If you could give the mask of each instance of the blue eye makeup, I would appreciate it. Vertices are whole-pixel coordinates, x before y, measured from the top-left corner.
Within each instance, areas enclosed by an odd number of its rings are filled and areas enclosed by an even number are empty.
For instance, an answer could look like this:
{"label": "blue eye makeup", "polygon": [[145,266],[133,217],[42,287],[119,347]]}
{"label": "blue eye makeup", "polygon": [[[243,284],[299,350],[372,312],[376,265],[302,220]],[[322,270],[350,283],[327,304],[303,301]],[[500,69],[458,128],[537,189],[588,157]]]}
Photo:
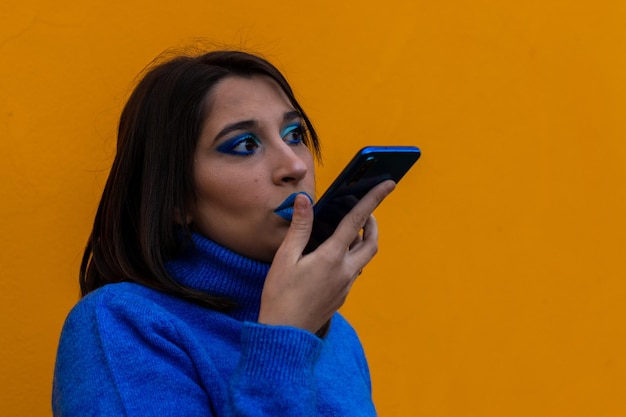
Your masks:
{"label": "blue eye makeup", "polygon": [[[256,152],[258,148],[262,146],[261,140],[254,134],[249,132],[246,132],[226,140],[217,146],[217,151],[225,154],[241,156],[245,156],[250,155]],[[306,128],[302,123],[298,122],[287,126],[279,133],[282,140],[289,145],[297,145],[305,143],[305,136]]]}
{"label": "blue eye makeup", "polygon": [[236,136],[224,142],[217,147],[218,151],[226,154],[237,155],[249,155],[255,152],[258,147],[260,146],[260,142],[255,135],[250,133],[246,133],[241,135]]}
{"label": "blue eye makeup", "polygon": [[284,141],[290,144],[298,144],[304,142],[305,134],[305,130],[304,126],[300,123],[295,123],[289,125],[283,129],[281,133],[281,137],[282,137]]}

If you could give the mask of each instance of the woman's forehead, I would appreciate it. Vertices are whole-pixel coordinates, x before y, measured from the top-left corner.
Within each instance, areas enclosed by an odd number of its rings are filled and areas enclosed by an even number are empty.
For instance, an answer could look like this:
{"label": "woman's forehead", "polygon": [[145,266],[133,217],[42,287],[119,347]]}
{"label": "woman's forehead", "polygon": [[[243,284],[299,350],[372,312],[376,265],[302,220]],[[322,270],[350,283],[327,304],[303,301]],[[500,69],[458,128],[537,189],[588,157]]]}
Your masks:
{"label": "woman's forehead", "polygon": [[259,75],[255,75],[250,77],[234,76],[229,76],[218,82],[209,94],[208,99],[209,110],[214,110],[218,108],[227,109],[254,108],[257,106],[263,107],[269,104],[277,104],[282,103],[285,107],[293,108],[288,97],[276,81],[267,76]]}
{"label": "woman's forehead", "polygon": [[270,78],[265,76],[242,77],[238,76],[230,76],[219,82],[209,95],[207,103],[207,123],[232,123],[243,120],[257,120],[283,118],[285,114],[298,115],[286,94],[278,84]]}

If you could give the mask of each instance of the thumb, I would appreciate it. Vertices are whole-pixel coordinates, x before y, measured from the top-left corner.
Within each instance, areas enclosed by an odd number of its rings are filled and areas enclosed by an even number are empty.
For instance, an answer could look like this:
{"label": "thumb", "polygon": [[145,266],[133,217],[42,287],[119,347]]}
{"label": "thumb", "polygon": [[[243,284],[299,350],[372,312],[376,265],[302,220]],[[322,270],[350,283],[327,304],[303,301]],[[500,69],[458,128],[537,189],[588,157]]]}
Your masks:
{"label": "thumb", "polygon": [[297,254],[298,258],[301,255],[309,239],[312,230],[313,216],[312,203],[307,194],[299,194],[294,201],[293,214],[289,229],[280,247],[279,251]]}

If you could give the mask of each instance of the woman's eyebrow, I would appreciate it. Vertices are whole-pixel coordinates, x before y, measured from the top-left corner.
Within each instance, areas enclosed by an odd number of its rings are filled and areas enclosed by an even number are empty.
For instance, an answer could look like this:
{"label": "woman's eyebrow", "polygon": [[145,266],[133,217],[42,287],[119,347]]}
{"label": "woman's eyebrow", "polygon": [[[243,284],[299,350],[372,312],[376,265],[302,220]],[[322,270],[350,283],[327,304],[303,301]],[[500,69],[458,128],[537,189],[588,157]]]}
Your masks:
{"label": "woman's eyebrow", "polygon": [[245,120],[230,124],[226,126],[215,136],[214,141],[216,141],[222,137],[234,131],[244,130],[248,130],[253,128],[257,126],[258,122],[254,120]]}
{"label": "woman's eyebrow", "polygon": [[[215,136],[214,141],[218,140],[222,137],[234,131],[244,130],[248,130],[254,128],[258,126],[258,122],[255,120],[243,120],[227,125]],[[293,111],[289,111],[283,114],[283,121],[286,122],[301,118],[300,112],[294,110]]]}
{"label": "woman's eyebrow", "polygon": [[286,121],[291,121],[295,119],[300,119],[302,118],[300,113],[298,111],[292,110],[294,111],[289,111],[284,114],[283,117],[283,121],[288,122]]}

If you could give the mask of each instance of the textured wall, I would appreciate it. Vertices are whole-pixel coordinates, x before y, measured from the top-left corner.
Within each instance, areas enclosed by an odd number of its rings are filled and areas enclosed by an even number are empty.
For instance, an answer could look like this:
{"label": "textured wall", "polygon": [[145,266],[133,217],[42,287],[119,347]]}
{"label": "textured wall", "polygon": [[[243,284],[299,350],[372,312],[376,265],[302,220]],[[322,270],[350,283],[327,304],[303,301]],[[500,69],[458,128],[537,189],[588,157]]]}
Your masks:
{"label": "textured wall", "polygon": [[166,1],[112,0],[77,1],[5,0],[0,7],[0,231],[0,332],[0,404],[5,416],[49,416],[49,397],[56,344],[64,317],[78,297],[77,268],[94,212],[114,152],[116,119],[137,73],[165,48],[193,44],[195,37],[263,53],[284,70],[323,137],[325,162],[318,170],[319,191],[325,188],[358,147],[373,144],[415,144],[422,148],[424,157],[377,212],[382,235],[380,253],[358,281],[343,311],[359,331],[370,359],[377,405],[382,416],[626,416],[626,290],[624,256],[626,245],[626,125],[626,3],[619,1],[537,1],[393,0],[374,2],[324,0],[311,2],[241,0],[236,3],[192,0]]}

